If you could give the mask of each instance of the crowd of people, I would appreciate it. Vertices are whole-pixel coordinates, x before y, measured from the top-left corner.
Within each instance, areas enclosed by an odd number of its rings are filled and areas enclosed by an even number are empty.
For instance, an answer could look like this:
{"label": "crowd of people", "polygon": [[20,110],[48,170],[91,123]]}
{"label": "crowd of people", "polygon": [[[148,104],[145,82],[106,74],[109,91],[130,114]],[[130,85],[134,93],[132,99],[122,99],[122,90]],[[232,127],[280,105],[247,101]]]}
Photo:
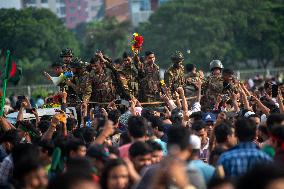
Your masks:
{"label": "crowd of people", "polygon": [[[159,67],[155,60],[155,54],[148,50],[143,57],[137,50],[133,54],[124,53],[122,58],[114,61],[98,50],[87,64],[74,56],[71,49],[64,49],[61,53],[62,63],[52,63],[53,73],[45,73],[46,78],[60,86],[60,92],[43,99],[39,98],[36,103],[31,103],[28,97],[23,96],[11,99],[11,103],[5,105],[5,115],[0,118],[0,188],[31,189],[162,189],[170,188],[195,189],[284,189],[284,107],[283,103],[284,87],[283,82],[277,78],[257,78],[246,81],[239,81],[234,76],[234,71],[224,68],[220,60],[214,60],[209,63],[211,73],[207,77],[192,64],[183,65],[183,54],[177,50],[171,57],[172,65],[165,73],[164,80],[160,79]],[[56,107],[52,105],[58,105],[54,116],[38,115],[38,108],[47,107]],[[6,118],[7,113],[18,111],[16,124],[10,123]],[[77,113],[66,114],[67,107],[75,107]],[[25,119],[25,113],[32,114],[35,119]]]}

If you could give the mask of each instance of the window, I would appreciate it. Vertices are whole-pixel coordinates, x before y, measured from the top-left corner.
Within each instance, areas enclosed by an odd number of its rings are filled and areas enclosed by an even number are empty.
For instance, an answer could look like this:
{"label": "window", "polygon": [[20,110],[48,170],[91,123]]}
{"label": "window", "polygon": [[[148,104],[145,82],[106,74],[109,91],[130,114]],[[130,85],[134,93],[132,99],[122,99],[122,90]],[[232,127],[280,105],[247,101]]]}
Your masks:
{"label": "window", "polygon": [[69,10],[70,13],[74,13],[75,12],[75,8],[73,7],[72,6]]}
{"label": "window", "polygon": [[61,14],[65,14],[65,7],[60,7],[60,12]]}
{"label": "window", "polygon": [[70,22],[75,22],[76,20],[76,18],[74,17],[70,17]]}
{"label": "window", "polygon": [[41,0],[41,3],[48,3],[48,0]]}

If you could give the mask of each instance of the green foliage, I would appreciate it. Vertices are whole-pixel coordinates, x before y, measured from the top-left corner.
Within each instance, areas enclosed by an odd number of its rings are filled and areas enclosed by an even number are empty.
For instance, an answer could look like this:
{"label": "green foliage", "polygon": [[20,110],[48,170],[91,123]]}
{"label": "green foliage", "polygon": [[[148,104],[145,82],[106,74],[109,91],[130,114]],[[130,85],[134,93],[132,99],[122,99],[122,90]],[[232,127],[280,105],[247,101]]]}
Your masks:
{"label": "green foliage", "polygon": [[191,54],[186,56],[186,61],[192,63],[197,64],[199,68],[208,69],[209,62],[213,59],[219,59],[223,61],[226,67],[239,68],[239,62],[243,62],[247,66],[251,66],[248,60],[254,60],[259,67],[265,67],[272,63],[277,64],[281,59],[280,54],[283,62],[283,36],[284,32],[283,27],[283,22],[284,14],[279,13],[279,6],[277,6],[278,14],[274,10],[277,2],[269,0],[256,1],[238,0],[214,0],[210,1],[206,0],[175,0],[165,4],[155,13],[150,18],[149,23],[140,24],[139,31],[145,37],[145,45],[144,49],[150,49],[156,52],[160,63],[163,67],[167,67],[170,63],[169,55],[176,49],[185,53],[190,48]]}
{"label": "green foliage", "polygon": [[47,90],[43,88],[37,88],[36,90],[32,92],[32,96],[35,100],[37,97],[38,96],[40,96],[44,98],[48,96],[49,94]]}
{"label": "green foliage", "polygon": [[71,47],[77,55],[80,54],[79,44],[72,32],[67,29],[56,15],[46,9],[35,9],[30,8],[19,10],[11,9],[0,9],[0,34],[1,38],[0,43],[0,49],[10,49],[15,57],[16,57],[26,63],[22,66],[25,77],[31,79],[26,79],[26,81],[30,81],[34,83],[38,82],[42,83],[40,78],[34,76],[40,75],[39,72],[35,75],[25,75],[27,73],[26,69],[27,69],[35,73],[37,72],[37,67],[28,65],[39,61],[39,59],[44,60],[43,65],[40,65],[41,68],[46,68],[54,61],[58,61],[58,56],[62,48],[67,47]]}
{"label": "green foliage", "polygon": [[127,22],[119,23],[116,19],[112,18],[108,18],[101,21],[96,21],[89,23],[81,25],[77,28],[77,36],[83,44],[84,54],[85,57],[89,57],[93,55],[96,50],[101,50],[108,55],[112,57],[119,57],[125,50],[130,49],[130,41],[131,33],[129,29],[131,25]]}

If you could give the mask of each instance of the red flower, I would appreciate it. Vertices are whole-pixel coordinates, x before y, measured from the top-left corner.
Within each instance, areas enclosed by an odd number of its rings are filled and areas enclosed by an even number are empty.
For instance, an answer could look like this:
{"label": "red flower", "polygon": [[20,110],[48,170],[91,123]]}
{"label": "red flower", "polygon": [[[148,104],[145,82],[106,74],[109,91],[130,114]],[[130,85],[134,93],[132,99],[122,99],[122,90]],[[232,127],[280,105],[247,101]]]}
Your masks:
{"label": "red flower", "polygon": [[142,47],[143,41],[143,37],[141,36],[136,36],[134,39],[135,43],[135,45],[134,43],[135,48],[139,48]]}

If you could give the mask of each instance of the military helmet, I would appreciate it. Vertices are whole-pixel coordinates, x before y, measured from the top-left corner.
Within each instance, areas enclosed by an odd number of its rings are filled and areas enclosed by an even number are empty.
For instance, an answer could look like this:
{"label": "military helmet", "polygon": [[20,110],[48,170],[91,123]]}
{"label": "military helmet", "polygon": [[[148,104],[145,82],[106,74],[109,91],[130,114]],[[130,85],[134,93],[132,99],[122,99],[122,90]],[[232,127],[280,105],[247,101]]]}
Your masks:
{"label": "military helmet", "polygon": [[69,48],[65,48],[64,50],[63,48],[60,54],[60,57],[73,57],[73,50]]}
{"label": "military helmet", "polygon": [[178,61],[183,61],[184,59],[184,58],[183,54],[179,51],[175,51],[171,56],[171,59],[175,61],[175,60]]}
{"label": "military helmet", "polygon": [[83,68],[84,66],[84,65],[81,59],[77,57],[73,59],[72,60],[70,64],[70,67],[73,68]]}
{"label": "military helmet", "polygon": [[212,60],[210,63],[210,68],[211,72],[214,68],[218,68],[223,69],[224,68],[223,65],[220,60]]}

